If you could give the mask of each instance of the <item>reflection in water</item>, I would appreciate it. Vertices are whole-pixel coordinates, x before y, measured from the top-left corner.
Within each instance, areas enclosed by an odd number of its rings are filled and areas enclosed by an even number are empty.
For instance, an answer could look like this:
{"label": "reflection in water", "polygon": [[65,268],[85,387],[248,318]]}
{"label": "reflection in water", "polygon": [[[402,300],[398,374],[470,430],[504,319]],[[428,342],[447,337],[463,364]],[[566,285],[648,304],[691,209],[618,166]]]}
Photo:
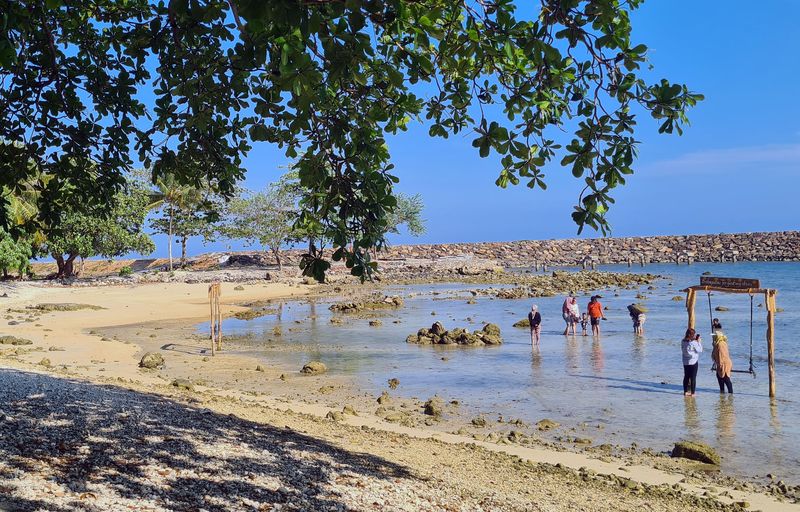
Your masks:
{"label": "reflection in water", "polygon": [[531,349],[531,364],[532,372],[533,376],[537,382],[540,380],[541,374],[542,359],[541,355],[541,351],[539,346],[533,345]]}
{"label": "reflection in water", "polygon": [[634,336],[633,347],[632,359],[637,363],[640,368],[644,365],[646,354],[646,340],[644,336]]}
{"label": "reflection in water", "polygon": [[566,337],[565,352],[565,356],[566,368],[568,372],[579,367],[577,359],[578,355],[578,344],[577,339],[573,336]]}
{"label": "reflection in water", "polygon": [[696,438],[700,436],[700,424],[698,414],[696,401],[694,397],[684,397],[684,410],[685,418],[684,422],[687,431],[692,437]]}
{"label": "reflection in water", "polygon": [[772,398],[770,401],[770,425],[772,428],[775,435],[779,435],[781,431],[781,425],[780,420],[778,416],[778,407],[776,399]]}
{"label": "reflection in water", "polygon": [[601,374],[604,367],[604,356],[602,346],[599,340],[595,338],[592,343],[592,353],[591,358],[592,366],[594,370],[597,374]]}
{"label": "reflection in water", "polygon": [[778,466],[784,462],[784,451],[781,447],[780,441],[781,439],[781,424],[778,415],[778,404],[776,399],[772,398],[770,400],[770,425],[774,431],[768,436],[774,440],[774,442],[770,443],[771,449],[771,454],[770,461]]}
{"label": "reflection in water", "polygon": [[720,394],[717,406],[717,437],[722,445],[734,442],[736,437],[734,404],[732,395],[726,395]]}

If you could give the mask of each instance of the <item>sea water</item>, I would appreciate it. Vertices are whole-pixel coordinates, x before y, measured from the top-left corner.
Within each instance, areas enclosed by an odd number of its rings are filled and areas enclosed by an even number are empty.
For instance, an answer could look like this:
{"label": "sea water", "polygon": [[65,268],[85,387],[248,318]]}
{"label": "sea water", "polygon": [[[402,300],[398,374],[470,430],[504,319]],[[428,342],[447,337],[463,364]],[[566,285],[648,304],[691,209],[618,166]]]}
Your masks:
{"label": "sea water", "polygon": [[[667,452],[676,440],[687,439],[704,442],[716,448],[723,457],[723,469],[735,474],[759,477],[771,472],[790,483],[800,483],[800,321],[800,263],[649,265],[643,269],[604,265],[603,270],[624,272],[641,270],[664,276],[651,291],[646,284],[635,289],[597,289],[607,310],[600,337],[564,336],[560,310],[564,297],[507,300],[478,296],[475,304],[468,304],[469,290],[483,285],[445,284],[391,287],[384,293],[404,296],[405,307],[376,314],[383,326],[371,327],[367,318],[337,314],[345,319],[344,325],[331,324],[330,300],[289,301],[282,304],[280,315],[270,315],[249,321],[227,319],[222,326],[226,335],[250,334],[256,341],[249,352],[264,356],[264,360],[297,369],[309,360],[322,360],[332,373],[353,377],[363,391],[379,394],[389,378],[398,378],[402,384],[393,394],[424,399],[436,394],[447,400],[458,399],[467,413],[516,418],[532,423],[547,417],[570,427],[589,425],[580,435],[593,438],[595,444],[607,442],[628,447],[631,443]],[[680,341],[688,323],[684,301],[671,300],[687,286],[697,284],[703,271],[716,276],[760,278],[762,287],[778,288],[775,328],[777,400],[769,400],[766,337],[766,313],[763,295],[753,297],[753,361],[757,375],[733,373],[734,396],[720,395],[711,364],[711,336],[707,294],[698,293],[696,306],[697,328],[704,340],[696,398],[683,397]],[[750,356],[750,296],[715,293],[711,296],[712,308],[723,306],[729,311],[711,313],[723,323],[735,369],[747,370]],[[478,330],[487,321],[501,326],[504,345],[487,347],[420,346],[405,343],[406,336],[439,320],[446,328],[465,327]],[[512,323],[524,318],[534,302],[543,316],[541,347],[532,349],[528,328],[513,328]],[[648,307],[645,336],[635,336],[626,306],[636,301]],[[270,331],[278,325],[283,329],[277,344]],[[587,305],[589,293],[578,296],[582,311]],[[638,292],[647,295],[647,300],[636,299]],[[296,350],[277,349],[294,345]]]}

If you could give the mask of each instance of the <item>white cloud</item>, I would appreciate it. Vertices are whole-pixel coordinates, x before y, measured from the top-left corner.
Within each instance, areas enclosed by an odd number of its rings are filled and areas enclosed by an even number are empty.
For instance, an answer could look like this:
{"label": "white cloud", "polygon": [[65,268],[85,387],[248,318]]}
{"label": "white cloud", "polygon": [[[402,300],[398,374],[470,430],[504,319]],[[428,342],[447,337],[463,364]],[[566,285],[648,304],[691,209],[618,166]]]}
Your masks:
{"label": "white cloud", "polygon": [[643,165],[641,169],[642,174],[664,174],[709,173],[727,173],[744,170],[751,171],[755,169],[762,171],[793,168],[800,172],[800,144],[774,144],[768,145],[720,149],[712,149],[688,153],[671,159],[663,160]]}

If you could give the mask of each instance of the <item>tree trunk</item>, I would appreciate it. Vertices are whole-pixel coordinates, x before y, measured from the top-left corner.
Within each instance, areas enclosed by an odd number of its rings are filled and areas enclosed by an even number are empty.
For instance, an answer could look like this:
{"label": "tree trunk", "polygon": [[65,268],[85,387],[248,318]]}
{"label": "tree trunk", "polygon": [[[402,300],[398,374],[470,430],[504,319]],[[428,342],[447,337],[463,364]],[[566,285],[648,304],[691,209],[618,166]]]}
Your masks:
{"label": "tree trunk", "polygon": [[3,268],[3,277],[4,279],[8,279],[8,272],[7,268]]}
{"label": "tree trunk", "polygon": [[84,270],[85,259],[81,256],[80,258],[80,262],[78,272],[75,273],[76,277],[82,275]]}
{"label": "tree trunk", "polygon": [[62,255],[55,256],[56,261],[58,269],[58,272],[56,276],[57,279],[64,279],[69,278],[74,276],[74,260],[76,259],[77,255],[70,254],[65,261]]}
{"label": "tree trunk", "polygon": [[181,255],[180,264],[181,268],[186,266],[186,262],[187,236],[183,235],[181,238]]}
{"label": "tree trunk", "polygon": [[276,262],[278,266],[278,270],[282,272],[282,262],[280,256],[280,250],[279,248],[277,249],[273,249],[273,253],[275,257]]}
{"label": "tree trunk", "polygon": [[169,212],[168,240],[169,245],[168,249],[169,259],[169,270],[173,272],[173,255],[172,251],[173,237],[173,208],[170,203]]}

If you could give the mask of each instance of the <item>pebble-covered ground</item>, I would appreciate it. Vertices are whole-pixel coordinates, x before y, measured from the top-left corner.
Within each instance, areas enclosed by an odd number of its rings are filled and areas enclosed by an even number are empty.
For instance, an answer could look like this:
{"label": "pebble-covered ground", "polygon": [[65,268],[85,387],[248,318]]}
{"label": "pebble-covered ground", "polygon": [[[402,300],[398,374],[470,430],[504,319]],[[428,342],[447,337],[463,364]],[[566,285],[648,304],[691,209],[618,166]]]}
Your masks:
{"label": "pebble-covered ground", "polygon": [[371,429],[366,430],[288,412],[229,401],[203,401],[203,397],[171,397],[10,369],[0,369],[0,510],[76,511],[163,510],[195,511],[262,510],[340,511],[361,510],[413,511],[546,510],[638,510],[671,511],[720,506],[692,497],[649,492],[640,486],[626,487],[549,466],[537,465],[468,445],[448,445],[432,440],[416,439]]}

